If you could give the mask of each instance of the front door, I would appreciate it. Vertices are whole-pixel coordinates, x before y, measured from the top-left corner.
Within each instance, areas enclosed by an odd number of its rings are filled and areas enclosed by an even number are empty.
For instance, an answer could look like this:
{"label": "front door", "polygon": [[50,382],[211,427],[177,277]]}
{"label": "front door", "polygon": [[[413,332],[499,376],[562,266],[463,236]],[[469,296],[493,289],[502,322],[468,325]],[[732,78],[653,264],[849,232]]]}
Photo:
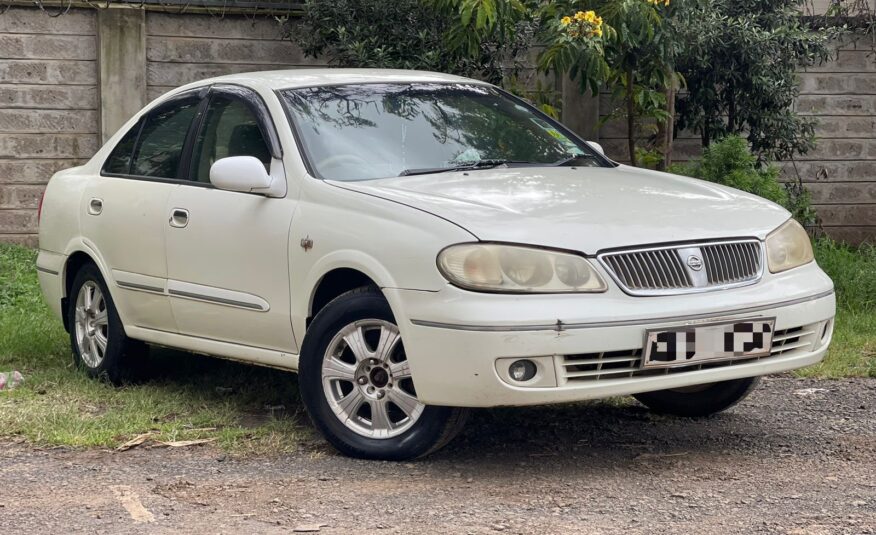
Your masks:
{"label": "front door", "polygon": [[171,194],[166,235],[167,247],[168,291],[179,334],[292,353],[298,353],[292,332],[290,314],[288,234],[295,205],[295,199],[268,197],[256,194],[225,191],[212,187],[209,178],[210,167],[216,160],[231,156],[253,156],[262,161],[275,176],[283,172],[279,149],[267,114],[256,108],[265,105],[256,94],[243,89],[214,87],[193,146],[189,173],[190,185],[182,185]]}

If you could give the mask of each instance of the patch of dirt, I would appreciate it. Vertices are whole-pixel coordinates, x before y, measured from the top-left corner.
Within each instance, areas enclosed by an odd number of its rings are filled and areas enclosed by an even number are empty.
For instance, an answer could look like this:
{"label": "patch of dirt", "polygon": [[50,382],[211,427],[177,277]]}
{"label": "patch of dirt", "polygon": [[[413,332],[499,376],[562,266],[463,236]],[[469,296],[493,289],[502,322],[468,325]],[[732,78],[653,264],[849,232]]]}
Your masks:
{"label": "patch of dirt", "polygon": [[235,458],[208,446],[172,449],[134,449],[124,452],[39,449],[22,444],[0,444],[0,516],[5,533],[63,532],[162,533],[288,533],[294,531],[328,533],[613,533],[622,534],[679,533],[876,534],[876,380],[813,381],[783,377],[766,379],[751,397],[727,413],[709,419],[693,420],[654,415],[637,405],[595,404],[476,412],[462,435],[446,449],[422,461],[407,463],[364,462],[341,457],[322,442],[291,456]]}

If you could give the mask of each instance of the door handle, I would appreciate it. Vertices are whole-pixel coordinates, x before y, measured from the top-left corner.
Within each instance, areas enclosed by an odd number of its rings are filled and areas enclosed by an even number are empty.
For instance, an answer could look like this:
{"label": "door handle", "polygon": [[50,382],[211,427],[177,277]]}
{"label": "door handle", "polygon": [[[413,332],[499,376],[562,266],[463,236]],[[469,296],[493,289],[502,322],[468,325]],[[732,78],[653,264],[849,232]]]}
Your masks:
{"label": "door handle", "polygon": [[101,199],[97,198],[92,198],[89,203],[87,211],[91,215],[99,215],[102,211],[103,204]]}
{"label": "door handle", "polygon": [[177,228],[183,228],[187,226],[189,214],[188,210],[178,208],[172,209],[172,212],[169,221],[170,226]]}

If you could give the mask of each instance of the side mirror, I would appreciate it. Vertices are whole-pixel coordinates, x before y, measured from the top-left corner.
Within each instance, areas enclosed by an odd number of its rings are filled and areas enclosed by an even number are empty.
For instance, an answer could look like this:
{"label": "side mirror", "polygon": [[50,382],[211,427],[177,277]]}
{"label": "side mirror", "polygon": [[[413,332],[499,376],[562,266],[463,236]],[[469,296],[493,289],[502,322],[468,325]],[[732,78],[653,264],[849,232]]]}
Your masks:
{"label": "side mirror", "polygon": [[591,141],[587,141],[587,142],[591,147],[602,155],[606,155],[605,154],[603,147],[599,143]]}
{"label": "side mirror", "polygon": [[223,190],[251,193],[271,194],[271,188],[274,178],[266,170],[264,164],[256,158],[251,156],[233,156],[220,159],[213,163],[210,169],[210,181],[216,187]]}

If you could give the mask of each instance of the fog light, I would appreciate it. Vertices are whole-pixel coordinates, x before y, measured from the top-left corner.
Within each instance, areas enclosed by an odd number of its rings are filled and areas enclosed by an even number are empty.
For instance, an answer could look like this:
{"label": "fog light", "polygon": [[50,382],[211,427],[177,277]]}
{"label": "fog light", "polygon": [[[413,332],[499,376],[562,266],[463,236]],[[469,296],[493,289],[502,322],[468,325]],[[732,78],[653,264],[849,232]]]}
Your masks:
{"label": "fog light", "polygon": [[514,380],[520,382],[525,382],[531,380],[536,375],[537,367],[533,361],[523,359],[525,360],[518,360],[512,363],[509,368],[509,376]]}

